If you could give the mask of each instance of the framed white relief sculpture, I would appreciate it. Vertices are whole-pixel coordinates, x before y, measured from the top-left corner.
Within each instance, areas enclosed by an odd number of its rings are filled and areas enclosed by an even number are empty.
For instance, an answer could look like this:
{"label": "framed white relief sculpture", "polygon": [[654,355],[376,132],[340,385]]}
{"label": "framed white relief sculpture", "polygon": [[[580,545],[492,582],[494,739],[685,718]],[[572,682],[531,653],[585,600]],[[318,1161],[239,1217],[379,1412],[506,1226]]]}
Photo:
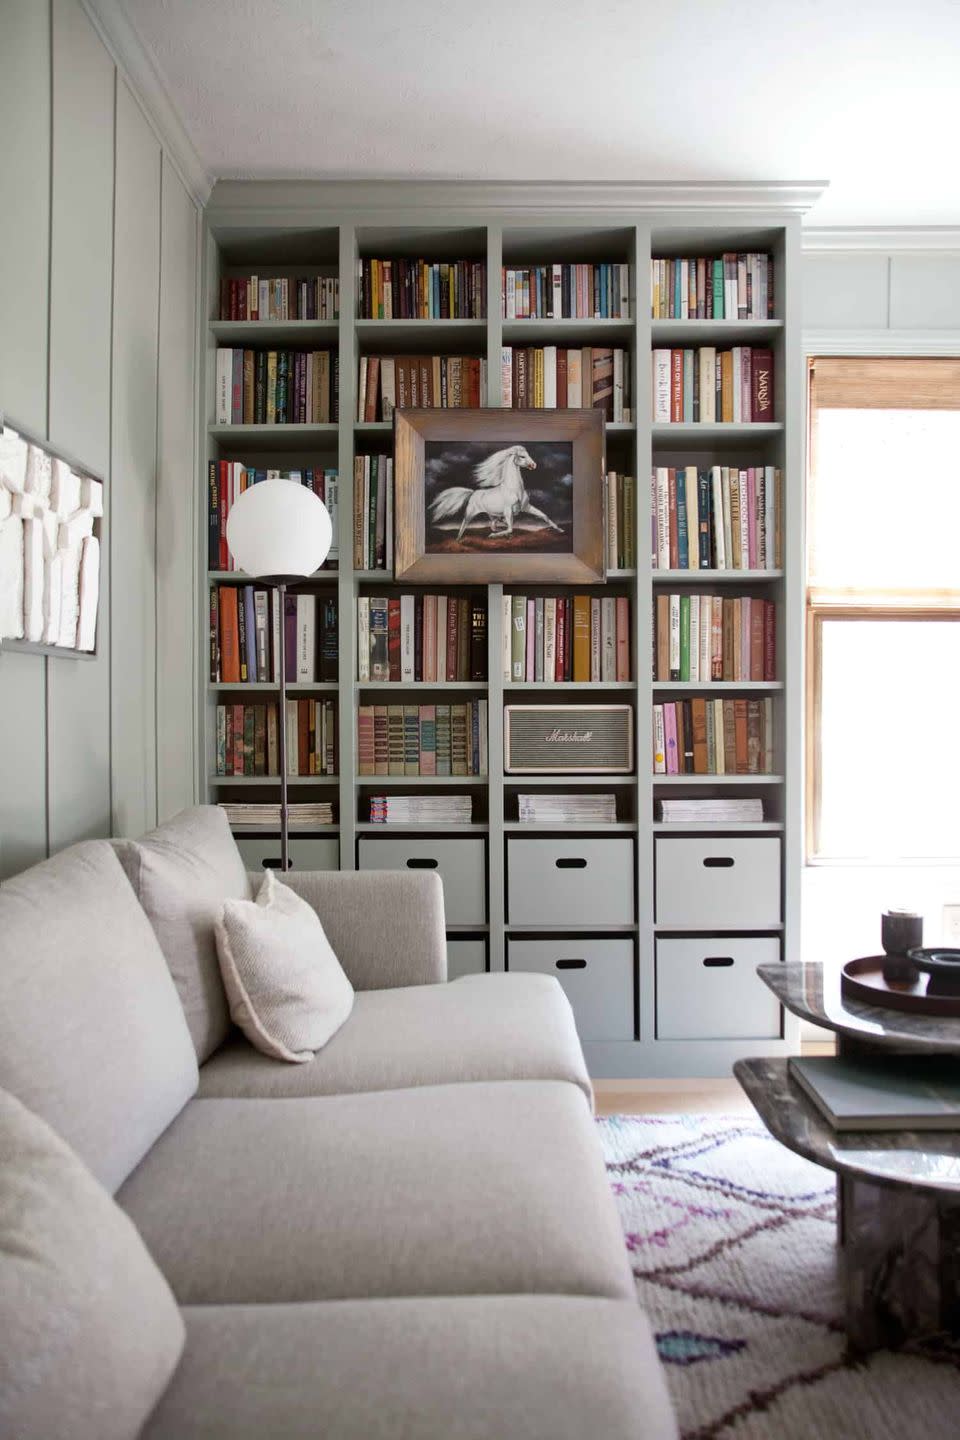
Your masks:
{"label": "framed white relief sculpture", "polygon": [[0,421],[0,648],[56,655],[93,656],[97,648],[104,491],[101,477],[9,419]]}

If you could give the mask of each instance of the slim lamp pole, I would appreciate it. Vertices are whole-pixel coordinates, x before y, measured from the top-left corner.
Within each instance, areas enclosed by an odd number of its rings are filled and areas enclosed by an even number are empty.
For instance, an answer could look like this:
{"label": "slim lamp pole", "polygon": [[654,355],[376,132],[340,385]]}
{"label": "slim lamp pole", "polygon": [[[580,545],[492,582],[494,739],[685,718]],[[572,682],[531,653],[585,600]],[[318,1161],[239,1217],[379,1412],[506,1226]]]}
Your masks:
{"label": "slim lamp pole", "polygon": [[281,579],[277,587],[279,614],[279,689],[278,746],[280,779],[281,874],[285,874],[289,868],[288,847],[288,790],[286,728],[287,723],[286,702],[286,638],[285,607],[286,585]]}

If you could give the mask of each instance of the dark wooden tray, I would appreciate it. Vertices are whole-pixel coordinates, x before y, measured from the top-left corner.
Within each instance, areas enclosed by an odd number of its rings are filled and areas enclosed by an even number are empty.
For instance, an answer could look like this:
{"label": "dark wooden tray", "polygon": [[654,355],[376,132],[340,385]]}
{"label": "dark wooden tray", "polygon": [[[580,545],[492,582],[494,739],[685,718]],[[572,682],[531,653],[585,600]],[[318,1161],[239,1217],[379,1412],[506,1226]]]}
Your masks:
{"label": "dark wooden tray", "polygon": [[960,1017],[960,996],[928,996],[927,991],[929,976],[922,972],[914,983],[887,982],[883,974],[884,956],[869,956],[849,961],[842,967],[841,978],[842,994],[879,1007],[935,1016]]}

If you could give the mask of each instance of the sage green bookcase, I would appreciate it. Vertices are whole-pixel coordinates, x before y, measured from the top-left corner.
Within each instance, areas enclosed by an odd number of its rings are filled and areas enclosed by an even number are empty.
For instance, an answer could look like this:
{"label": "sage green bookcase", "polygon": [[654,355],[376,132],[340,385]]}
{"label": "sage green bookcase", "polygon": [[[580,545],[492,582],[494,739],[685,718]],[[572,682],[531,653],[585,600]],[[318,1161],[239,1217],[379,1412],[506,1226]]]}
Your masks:
{"label": "sage green bookcase", "polygon": [[[317,591],[335,588],[339,604],[339,683],[291,687],[291,695],[338,696],[339,775],[292,780],[291,799],[332,799],[338,823],[293,834],[310,844],[294,851],[294,862],[355,869],[369,837],[433,841],[440,852],[465,839],[483,867],[484,921],[448,926],[454,948],[468,940],[490,970],[552,967],[551,955],[591,955],[578,974],[558,974],[572,998],[594,1077],[724,1076],[741,1055],[796,1051],[798,1022],[779,1011],[750,1019],[762,987],[753,974],[755,959],[797,959],[802,828],[803,541],[803,397],[799,293],[799,218],[820,191],[813,185],[546,185],[395,182],[220,182],[207,209],[201,341],[205,354],[197,511],[201,736],[196,793],[205,800],[277,800],[277,781],[218,779],[214,774],[216,704],[223,698],[252,700],[276,686],[212,686],[209,677],[209,584],[230,577],[207,571],[207,461],[226,458],[257,465],[336,465],[340,474],[339,568],[315,576]],[[633,679],[621,684],[505,685],[501,676],[501,586],[487,585],[489,677],[484,683],[359,685],[356,678],[356,599],[394,589],[392,575],[352,569],[354,455],[390,452],[392,426],[355,422],[358,357],[363,354],[470,353],[487,359],[487,404],[500,405],[500,347],[543,344],[624,346],[630,351],[632,423],[606,426],[606,466],[636,475],[638,568],[609,574],[606,590],[631,598]],[[776,464],[784,474],[783,568],[764,572],[670,572],[651,569],[649,503],[651,465]],[[777,679],[768,685],[653,683],[650,658],[655,594],[663,588],[757,595],[777,601]],[[489,701],[489,775],[478,778],[359,777],[356,772],[357,704],[469,699]],[[652,705],[691,693],[747,695],[759,689],[774,699],[776,773],[768,776],[670,777],[652,775]],[[214,425],[216,347],[267,344],[336,349],[339,357],[339,423],[324,425]],[[651,424],[651,351],[659,345],[767,345],[775,352],[775,422],[768,424]],[[630,777],[516,777],[503,774],[503,705],[551,701],[561,704],[630,702],[634,706],[636,766]],[[650,258],[760,250],[774,256],[775,318],[761,321],[650,320]],[[525,845],[616,840],[629,847],[634,892],[629,923],[605,921],[624,907],[588,884],[581,920],[553,925],[547,900],[539,923],[510,923],[509,866],[544,860],[547,851],[515,849],[521,836]],[[487,318],[480,320],[358,320],[358,260],[363,256],[487,260]],[[502,265],[600,259],[630,264],[630,313],[626,319],[502,320]],[[229,322],[218,319],[220,274],[338,273],[341,315],[336,322]],[[373,825],[365,818],[369,794],[445,785],[474,797],[472,824],[434,828]],[[520,791],[585,787],[618,795],[617,824],[589,827],[520,825],[516,817]],[[765,821],[751,825],[665,824],[653,818],[658,797],[761,795]],[[729,920],[724,895],[714,920],[697,866],[718,852],[734,874],[746,919]],[[573,586],[506,586],[521,593],[572,593]],[[750,915],[753,887],[766,887],[764,903]]]}

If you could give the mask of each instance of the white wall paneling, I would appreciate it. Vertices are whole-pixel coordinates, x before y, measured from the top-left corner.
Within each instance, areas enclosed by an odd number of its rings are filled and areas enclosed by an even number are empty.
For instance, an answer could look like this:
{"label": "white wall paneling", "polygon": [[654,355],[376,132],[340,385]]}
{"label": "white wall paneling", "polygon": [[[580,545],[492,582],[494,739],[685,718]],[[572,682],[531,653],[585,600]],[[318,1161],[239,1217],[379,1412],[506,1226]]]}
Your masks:
{"label": "white wall paneling", "polygon": [[199,219],[195,205],[165,155],[162,164],[160,272],[158,423],[156,538],[157,602],[157,809],[162,820],[194,801],[193,770],[196,738],[195,673],[195,590],[197,534],[195,387],[193,365],[183,362],[194,353],[197,332]]}
{"label": "white wall paneling", "polygon": [[160,238],[160,146],[124,80],[117,80],[114,260],[113,381],[111,468],[111,574],[117,602],[111,609],[112,662],[116,679],[111,702],[113,759],[112,802],[114,825],[119,834],[137,834],[157,823],[156,750],[156,531],[157,393]]}
{"label": "white wall paneling", "polygon": [[[115,67],[75,0],[53,0],[53,58],[49,380],[49,439],[104,476],[109,503],[111,325]],[[48,664],[47,701],[49,812],[48,844],[51,853],[76,840],[110,832],[110,749],[109,522],[103,528],[98,654],[82,664],[63,659]]]}
{"label": "white wall paneling", "polygon": [[[50,172],[50,19],[48,6],[29,0],[7,0],[3,8],[3,48],[6,59],[0,91],[0,128],[4,149],[4,186],[6,197],[16,196],[16,224],[6,213],[0,232],[0,409],[39,435],[46,435]],[[46,658],[6,653],[0,657],[0,872],[9,873],[45,856],[47,841],[46,800]]]}

